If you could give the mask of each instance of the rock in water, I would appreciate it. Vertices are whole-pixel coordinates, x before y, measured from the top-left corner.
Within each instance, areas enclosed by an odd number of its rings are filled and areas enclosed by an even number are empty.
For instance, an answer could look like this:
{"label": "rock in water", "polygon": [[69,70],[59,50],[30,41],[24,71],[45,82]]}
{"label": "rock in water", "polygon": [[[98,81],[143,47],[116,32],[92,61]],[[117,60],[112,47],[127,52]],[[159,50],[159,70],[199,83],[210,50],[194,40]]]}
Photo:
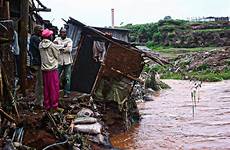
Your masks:
{"label": "rock in water", "polygon": [[92,124],[97,122],[97,119],[93,117],[82,117],[75,119],[73,123],[76,124]]}
{"label": "rock in water", "polygon": [[102,145],[107,149],[111,150],[112,146],[109,140],[108,136],[105,136],[101,134],[98,134],[96,137],[95,135],[89,136],[90,138],[89,137],[90,141],[91,141],[98,144]]}
{"label": "rock in water", "polygon": [[154,101],[153,96],[144,96],[143,99],[145,101]]}
{"label": "rock in water", "polygon": [[93,124],[85,124],[75,125],[74,130],[74,132],[78,132],[90,134],[100,134],[102,129],[102,125],[99,123],[95,123]]}

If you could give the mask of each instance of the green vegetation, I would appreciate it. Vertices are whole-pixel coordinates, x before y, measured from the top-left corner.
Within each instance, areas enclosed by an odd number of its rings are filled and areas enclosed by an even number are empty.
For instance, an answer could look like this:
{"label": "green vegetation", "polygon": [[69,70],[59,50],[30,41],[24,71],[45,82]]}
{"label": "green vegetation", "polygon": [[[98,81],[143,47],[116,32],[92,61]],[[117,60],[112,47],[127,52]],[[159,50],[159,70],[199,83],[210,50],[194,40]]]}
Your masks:
{"label": "green vegetation", "polygon": [[187,28],[187,25],[188,21],[182,20],[174,20],[171,19],[167,20],[160,20],[160,21],[156,23],[138,24],[136,25],[128,24],[122,27],[123,28],[129,29],[130,31],[131,42],[142,42],[142,40],[144,40],[143,42],[153,41],[153,38],[159,41],[163,39],[163,35],[161,35],[165,32],[171,32],[175,31],[179,29],[183,30]]}
{"label": "green vegetation", "polygon": [[151,42],[149,42],[148,41],[147,46],[150,48],[155,51],[165,53],[181,53],[196,52],[207,51],[212,50],[217,47],[203,47],[187,48],[174,48],[169,46],[155,45],[153,46]]}
{"label": "green vegetation", "polygon": [[214,82],[219,81],[226,80],[230,79],[230,69],[226,69],[220,72],[216,71],[209,70],[207,64],[205,64],[197,68],[197,70],[185,72],[174,72],[170,70],[170,66],[163,66],[157,65],[151,68],[151,67],[146,66],[144,69],[146,72],[153,72],[151,71],[159,72],[161,75],[161,79],[174,79],[178,80],[191,79],[196,79],[202,81]]}
{"label": "green vegetation", "polygon": [[205,29],[195,30],[192,32],[207,32],[205,33],[210,32],[216,32],[220,31],[218,32],[223,31],[230,30],[230,28],[220,28],[218,29]]}
{"label": "green vegetation", "polygon": [[[122,27],[130,30],[130,41],[132,42],[146,44],[149,48],[156,49],[161,49],[171,47],[177,48],[184,47],[189,48],[200,47],[204,47],[219,46],[224,44],[221,38],[228,38],[228,34],[224,34],[225,32],[230,30],[230,26],[227,25],[223,22],[191,22],[183,20],[174,20],[167,16],[165,20],[161,20],[155,23],[139,24],[136,25],[128,24]],[[220,35],[225,36],[220,38]]]}

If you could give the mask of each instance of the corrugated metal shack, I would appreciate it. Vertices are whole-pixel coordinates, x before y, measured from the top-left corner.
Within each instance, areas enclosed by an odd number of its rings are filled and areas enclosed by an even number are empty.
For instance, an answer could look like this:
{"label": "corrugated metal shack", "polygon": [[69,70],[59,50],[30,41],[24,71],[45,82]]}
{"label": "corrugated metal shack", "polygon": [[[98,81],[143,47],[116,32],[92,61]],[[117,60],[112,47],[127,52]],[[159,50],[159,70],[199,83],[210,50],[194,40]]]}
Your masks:
{"label": "corrugated metal shack", "polygon": [[[68,27],[69,27],[68,32],[73,41],[79,40],[77,52],[74,56],[74,60],[72,75],[72,90],[85,93],[91,94],[93,97],[103,115],[103,118],[109,127],[110,125],[110,130],[112,130],[114,126],[124,129],[128,127],[135,119],[138,119],[139,115],[136,105],[135,101],[130,99],[130,95],[132,91],[133,87],[136,82],[142,82],[139,78],[142,71],[144,65],[144,61],[143,57],[147,53],[135,47],[124,41],[114,38],[109,34],[104,33],[92,27],[85,26],[85,25],[71,18],[67,23]],[[99,53],[99,59],[95,59],[95,55]],[[78,27],[80,23],[82,26]],[[75,29],[74,31],[69,31]]]}

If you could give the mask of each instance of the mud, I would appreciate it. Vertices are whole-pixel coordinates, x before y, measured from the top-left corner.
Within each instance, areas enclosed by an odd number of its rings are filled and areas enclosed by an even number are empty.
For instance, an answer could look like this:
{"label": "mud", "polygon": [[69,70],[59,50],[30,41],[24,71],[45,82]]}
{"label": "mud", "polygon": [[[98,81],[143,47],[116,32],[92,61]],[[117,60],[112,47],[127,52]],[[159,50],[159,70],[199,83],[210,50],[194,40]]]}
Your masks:
{"label": "mud", "polygon": [[116,134],[112,135],[111,141],[114,146],[123,149],[136,149],[141,150],[164,149],[219,149],[230,149],[230,80],[213,83],[203,83],[199,93],[200,100],[195,109],[194,116],[193,118],[191,95],[191,88],[193,83],[187,81],[165,80],[166,83],[170,85],[173,89],[164,90],[158,95],[154,95],[154,101],[147,102],[138,104],[142,118],[141,122],[125,133]]}

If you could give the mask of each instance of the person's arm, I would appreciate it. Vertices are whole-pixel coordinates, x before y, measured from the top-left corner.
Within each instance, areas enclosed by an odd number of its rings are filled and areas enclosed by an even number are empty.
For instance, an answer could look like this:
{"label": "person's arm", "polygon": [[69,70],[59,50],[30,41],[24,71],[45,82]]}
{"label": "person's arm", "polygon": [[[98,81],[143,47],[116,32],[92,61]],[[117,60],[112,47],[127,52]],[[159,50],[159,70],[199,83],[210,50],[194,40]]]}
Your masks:
{"label": "person's arm", "polygon": [[64,50],[62,51],[65,53],[71,53],[72,49],[72,47],[73,43],[71,39],[69,39],[69,40],[65,46]]}
{"label": "person's arm", "polygon": [[55,38],[54,42],[53,40],[54,46],[54,47],[58,49],[59,50],[63,50],[65,46],[63,45],[65,44],[61,44],[60,45],[59,40],[58,38]]}
{"label": "person's arm", "polygon": [[58,59],[58,58],[60,54],[60,50],[56,47],[57,45],[56,44],[52,44],[52,48],[53,54],[56,59]]}

